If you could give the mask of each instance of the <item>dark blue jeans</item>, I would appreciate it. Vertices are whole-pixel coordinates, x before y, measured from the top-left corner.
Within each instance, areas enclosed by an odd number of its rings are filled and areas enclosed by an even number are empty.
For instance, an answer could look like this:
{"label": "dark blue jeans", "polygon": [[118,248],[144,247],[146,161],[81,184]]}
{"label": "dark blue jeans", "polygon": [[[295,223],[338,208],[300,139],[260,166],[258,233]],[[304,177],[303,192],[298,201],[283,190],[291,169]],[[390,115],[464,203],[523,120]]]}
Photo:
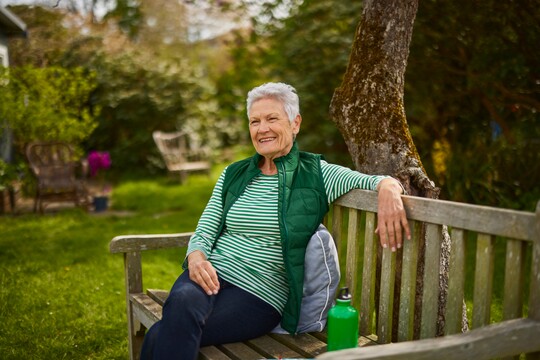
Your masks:
{"label": "dark blue jeans", "polygon": [[189,279],[189,273],[187,269],[176,281],[164,305],[162,319],[152,326],[145,336],[141,353],[141,360],[177,360],[192,360],[197,358],[200,347],[248,340],[268,333],[279,323],[281,316],[277,310],[269,304],[257,297],[220,278],[220,289],[218,294],[210,296],[206,294],[200,286]]}

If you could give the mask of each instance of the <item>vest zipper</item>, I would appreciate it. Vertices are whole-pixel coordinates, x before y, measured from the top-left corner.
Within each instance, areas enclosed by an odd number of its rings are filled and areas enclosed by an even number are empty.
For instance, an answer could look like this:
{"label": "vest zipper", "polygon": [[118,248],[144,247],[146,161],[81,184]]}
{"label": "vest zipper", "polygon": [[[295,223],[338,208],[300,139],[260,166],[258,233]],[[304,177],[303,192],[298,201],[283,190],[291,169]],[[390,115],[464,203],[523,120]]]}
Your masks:
{"label": "vest zipper", "polygon": [[[284,233],[285,239],[283,240],[288,240],[288,230],[286,222],[286,200],[285,196],[286,188],[286,175],[285,166],[282,161],[281,163],[280,161],[280,165],[282,169],[283,178],[282,185],[282,212],[281,217],[282,215],[282,221],[284,229]],[[284,245],[289,243],[284,241]]]}

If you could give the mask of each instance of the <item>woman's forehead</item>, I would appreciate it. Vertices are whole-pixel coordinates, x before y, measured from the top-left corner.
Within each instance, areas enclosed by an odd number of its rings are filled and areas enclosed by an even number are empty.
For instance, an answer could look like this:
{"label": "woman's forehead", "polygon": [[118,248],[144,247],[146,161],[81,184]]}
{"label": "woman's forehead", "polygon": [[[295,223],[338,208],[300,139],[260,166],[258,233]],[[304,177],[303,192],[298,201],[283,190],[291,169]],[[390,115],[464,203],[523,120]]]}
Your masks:
{"label": "woman's forehead", "polygon": [[259,115],[255,113],[267,114],[272,112],[285,113],[284,107],[281,101],[273,98],[263,98],[253,102],[249,111],[249,115]]}

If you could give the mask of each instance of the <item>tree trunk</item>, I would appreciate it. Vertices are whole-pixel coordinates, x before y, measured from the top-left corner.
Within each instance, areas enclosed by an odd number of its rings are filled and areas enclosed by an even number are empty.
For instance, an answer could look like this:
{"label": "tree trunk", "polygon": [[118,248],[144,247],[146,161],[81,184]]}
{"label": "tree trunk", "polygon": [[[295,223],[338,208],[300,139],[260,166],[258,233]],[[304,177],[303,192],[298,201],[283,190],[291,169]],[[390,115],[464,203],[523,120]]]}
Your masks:
{"label": "tree trunk", "polygon": [[[335,91],[330,107],[330,113],[343,136],[357,170],[365,173],[392,175],[400,180],[409,194],[423,197],[438,198],[439,190],[426,174],[408,128],[404,106],[404,78],[415,16],[418,8],[418,0],[370,0],[365,2],[361,21],[356,33],[348,66],[341,86]],[[440,310],[444,308],[446,298],[448,261],[450,241],[448,234],[443,237],[443,253],[441,259],[441,283]],[[396,298],[395,305],[399,307],[399,277],[396,277]],[[444,312],[440,311],[439,334],[444,327]],[[422,279],[424,268],[420,265],[418,279]],[[417,286],[417,295],[422,293],[421,286]],[[393,323],[398,324],[397,317]],[[419,327],[418,320],[415,327]]]}

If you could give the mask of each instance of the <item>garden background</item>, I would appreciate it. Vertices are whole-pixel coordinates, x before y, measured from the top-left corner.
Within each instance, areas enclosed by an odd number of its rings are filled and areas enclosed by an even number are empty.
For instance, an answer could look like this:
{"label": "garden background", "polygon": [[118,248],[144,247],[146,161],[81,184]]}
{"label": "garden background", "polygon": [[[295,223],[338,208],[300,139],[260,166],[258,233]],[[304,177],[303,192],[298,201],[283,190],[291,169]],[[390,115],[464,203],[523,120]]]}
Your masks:
{"label": "garden background", "polygon": [[[244,104],[247,90],[265,81],[285,81],[295,86],[300,96],[303,127],[298,141],[304,150],[322,153],[331,161],[351,166],[345,144],[327,112],[330,100],[343,75],[361,10],[361,1],[351,4],[337,0],[301,1],[165,1],[105,1],[45,1],[43,6],[19,5],[8,7],[29,26],[27,39],[10,39],[10,73],[4,71],[0,99],[0,118],[7,119],[14,134],[14,155],[10,163],[0,162],[0,187],[15,179],[23,184],[21,194],[31,196],[33,184],[23,157],[24,146],[34,140],[66,140],[76,145],[81,158],[93,150],[109,152],[113,163],[106,176],[113,185],[111,210],[102,215],[87,213],[69,207],[39,215],[20,213],[0,215],[0,349],[7,359],[44,358],[122,359],[127,357],[122,264],[122,258],[108,254],[107,243],[118,234],[192,231],[223,165],[250,152]],[[421,0],[411,44],[405,87],[405,107],[410,130],[429,177],[442,189],[440,198],[533,211],[540,194],[540,51],[540,6],[533,0],[506,2],[487,0],[482,2]],[[153,131],[185,131],[211,151],[213,164],[212,177],[194,176],[182,185],[169,179],[151,136]],[[144,280],[155,287],[168,288],[180,270],[181,253],[150,254]]]}

